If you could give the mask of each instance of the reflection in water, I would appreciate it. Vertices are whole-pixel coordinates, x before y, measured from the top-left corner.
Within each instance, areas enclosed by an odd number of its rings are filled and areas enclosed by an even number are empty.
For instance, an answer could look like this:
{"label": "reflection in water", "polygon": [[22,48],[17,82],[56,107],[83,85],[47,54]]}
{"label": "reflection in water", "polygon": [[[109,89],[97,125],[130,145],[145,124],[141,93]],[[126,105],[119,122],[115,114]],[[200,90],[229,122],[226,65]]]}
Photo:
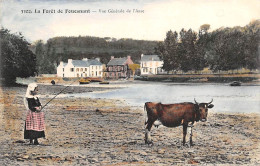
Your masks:
{"label": "reflection in water", "polygon": [[125,99],[130,105],[139,106],[143,106],[144,103],[148,101],[167,103],[193,102],[195,97],[197,102],[209,102],[212,98],[215,106],[213,110],[219,112],[256,112],[260,113],[260,93],[259,95],[260,86],[242,86],[234,87],[223,84],[185,84],[163,83],[149,83],[147,84],[141,83],[137,84],[133,84],[126,88],[111,91],[102,93],[95,93],[71,94],[70,95],[77,97],[108,98],[119,99]]}

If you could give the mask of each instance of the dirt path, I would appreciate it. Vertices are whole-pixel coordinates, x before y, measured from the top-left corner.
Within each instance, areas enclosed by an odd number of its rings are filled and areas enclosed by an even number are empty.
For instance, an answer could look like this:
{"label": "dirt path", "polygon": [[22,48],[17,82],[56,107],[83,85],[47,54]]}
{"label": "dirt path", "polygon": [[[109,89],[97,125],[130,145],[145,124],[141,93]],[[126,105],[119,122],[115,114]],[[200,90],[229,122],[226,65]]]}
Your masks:
{"label": "dirt path", "polygon": [[[190,164],[207,165],[260,165],[260,146],[259,142],[260,134],[260,119],[259,114],[209,114],[208,121],[204,123],[200,122],[195,125],[193,132],[193,140],[195,145],[192,147],[181,145],[182,135],[182,127],[172,128],[152,128],[152,137],[154,142],[153,146],[144,145],[144,122],[143,109],[139,107],[129,107],[124,102],[119,100],[79,98],[56,99],[45,109],[46,131],[46,139],[40,139],[40,146],[27,145],[29,142],[23,140],[23,133],[25,113],[23,102],[23,95],[27,87],[14,87],[12,88],[2,88],[0,103],[1,112],[0,115],[0,142],[1,146],[0,157],[0,165],[27,165],[31,164],[46,165],[152,165],[186,165]],[[56,90],[46,87],[40,87],[46,94],[54,94]],[[42,103],[48,102],[49,98],[41,99]]]}

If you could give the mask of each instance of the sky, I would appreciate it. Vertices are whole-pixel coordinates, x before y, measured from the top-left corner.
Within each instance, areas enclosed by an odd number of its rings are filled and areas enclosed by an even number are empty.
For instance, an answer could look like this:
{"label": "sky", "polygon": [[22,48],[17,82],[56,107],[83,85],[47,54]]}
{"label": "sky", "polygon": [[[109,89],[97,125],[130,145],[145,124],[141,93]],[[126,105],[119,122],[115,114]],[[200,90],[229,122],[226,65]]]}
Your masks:
{"label": "sky", "polygon": [[[190,28],[197,32],[202,24],[210,24],[212,30],[223,27],[245,26],[251,21],[260,19],[260,0],[75,0],[71,1],[63,0],[0,0],[0,26],[11,30],[11,33],[21,32],[30,43],[37,40],[42,40],[46,42],[49,38],[60,36],[93,36],[100,37],[129,38],[141,40],[153,40],[160,41],[164,40],[167,31],[171,30],[179,32],[182,28],[186,29]],[[64,13],[69,10],[80,10],[86,13]],[[46,13],[47,10],[51,12]]]}

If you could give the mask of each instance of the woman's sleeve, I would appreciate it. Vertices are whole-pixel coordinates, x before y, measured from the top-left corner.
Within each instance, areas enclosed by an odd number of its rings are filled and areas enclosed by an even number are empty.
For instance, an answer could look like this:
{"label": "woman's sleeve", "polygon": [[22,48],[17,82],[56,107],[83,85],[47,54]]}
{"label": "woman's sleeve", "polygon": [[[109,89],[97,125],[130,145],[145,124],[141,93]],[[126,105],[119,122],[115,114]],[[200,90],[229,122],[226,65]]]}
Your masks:
{"label": "woman's sleeve", "polygon": [[38,97],[37,98],[37,106],[42,106]]}
{"label": "woman's sleeve", "polygon": [[26,99],[28,100],[28,106],[31,111],[35,112],[36,110],[35,106],[36,108],[37,106],[36,107],[35,102],[34,98],[30,98]]}

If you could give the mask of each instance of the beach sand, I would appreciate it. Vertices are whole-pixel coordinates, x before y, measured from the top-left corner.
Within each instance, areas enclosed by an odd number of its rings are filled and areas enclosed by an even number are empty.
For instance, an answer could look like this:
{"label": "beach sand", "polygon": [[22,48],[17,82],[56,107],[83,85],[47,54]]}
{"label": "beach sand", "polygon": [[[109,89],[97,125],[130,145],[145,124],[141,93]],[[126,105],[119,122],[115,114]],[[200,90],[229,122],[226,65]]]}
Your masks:
{"label": "beach sand", "polygon": [[[29,145],[29,141],[23,139],[24,123],[26,112],[23,99],[27,86],[22,86],[18,87],[0,87],[0,107],[1,111],[0,116],[0,142],[1,146],[0,157],[0,165],[150,165],[187,165],[191,164],[204,165],[260,165],[260,146],[259,142],[260,134],[260,115],[255,113],[248,114],[222,113],[209,113],[207,122],[197,122],[193,130],[193,138],[194,146],[190,147],[188,142],[189,138],[189,131],[186,138],[187,144],[182,147],[182,127],[171,128],[161,127],[157,128],[153,127],[151,133],[153,141],[153,146],[145,144],[144,139],[144,111],[142,107],[133,107],[126,104],[124,100],[80,98],[55,98],[45,109],[46,139],[39,139],[40,145]],[[46,96],[40,99],[42,103],[46,103],[51,98],[49,96],[56,94],[64,87],[60,86],[39,85],[40,93]],[[82,92],[90,92],[103,90],[107,90],[110,88],[90,87],[70,87],[63,93]]]}

